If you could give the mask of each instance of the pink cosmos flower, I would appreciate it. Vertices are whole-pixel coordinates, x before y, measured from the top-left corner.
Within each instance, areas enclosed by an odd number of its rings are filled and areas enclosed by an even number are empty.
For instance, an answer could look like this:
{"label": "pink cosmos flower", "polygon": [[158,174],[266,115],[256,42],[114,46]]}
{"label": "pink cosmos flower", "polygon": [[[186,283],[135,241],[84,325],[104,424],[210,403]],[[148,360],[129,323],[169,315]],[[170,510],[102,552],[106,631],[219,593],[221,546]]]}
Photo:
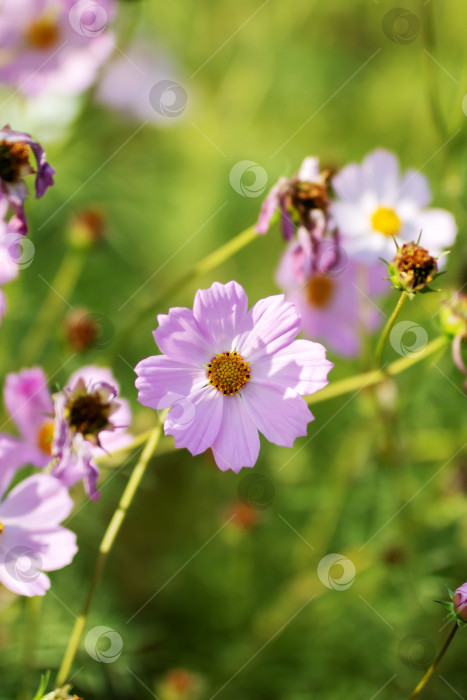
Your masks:
{"label": "pink cosmos flower", "polygon": [[312,415],[301,395],[314,393],[328,384],[327,375],[333,365],[325,359],[326,349],[319,344],[304,340],[294,340],[300,329],[300,319],[294,305],[285,301],[282,294],[259,300],[249,312],[247,294],[238,283],[232,281],[225,285],[216,282],[208,290],[197,290],[193,309],[173,307],[167,315],[159,315],[154,337],[163,354],[142,360],[136,367],[138,399],[143,405],[156,409],[172,408],[164,422],[165,433],[174,436],[176,447],[185,447],[195,456],[211,446],[216,463],[221,470],[231,469],[237,472],[243,467],[252,467],[257,459],[260,445],[258,431],[275,444],[291,447],[296,437],[305,435]]}
{"label": "pink cosmos flower", "polygon": [[37,95],[41,93],[49,93],[73,95],[86,90],[94,81],[99,67],[107,59],[114,45],[113,35],[107,28],[115,12],[115,0],[2,0],[0,8],[0,45],[2,49],[2,58],[0,70],[0,81],[13,85],[26,95]]}
{"label": "pink cosmos flower", "polygon": [[75,534],[59,525],[71,512],[73,504],[65,486],[52,476],[45,474],[36,474],[22,481],[4,497],[5,492],[9,485],[11,473],[5,473],[2,468],[0,472],[0,495],[3,499],[0,504],[0,581],[5,587],[18,594],[26,596],[44,595],[50,586],[50,581],[44,571],[52,571],[62,568],[71,562],[77,550]]}
{"label": "pink cosmos flower", "polygon": [[367,263],[375,262],[380,257],[390,260],[394,255],[394,236],[400,245],[417,239],[422,231],[421,244],[435,257],[454,242],[457,231],[455,220],[451,213],[441,209],[427,208],[431,200],[430,188],[426,178],[414,170],[408,170],[402,177],[399,173],[399,165],[395,155],[383,149],[377,149],[368,155],[361,165],[351,164],[343,168],[332,180],[332,185],[338,197],[330,206],[330,212],[342,237],[342,243],[350,256]]}
{"label": "pink cosmos flower", "polygon": [[[318,265],[312,265],[310,259],[312,252],[307,237],[302,235],[299,240],[291,242],[282,257],[276,275],[277,284],[286,292],[286,298],[295,304],[302,321],[302,331],[306,336],[316,338],[324,342],[337,353],[345,357],[353,357],[360,352],[362,327],[371,333],[384,321],[384,314],[377,308],[376,300],[389,291],[390,287],[385,279],[385,267],[380,263],[367,266],[348,258],[342,249],[337,256],[334,249],[325,247],[318,257]],[[327,263],[327,258],[330,254],[337,260],[331,267]]]}
{"label": "pink cosmos flower", "polygon": [[[46,160],[46,155],[40,144],[25,132],[14,131],[7,126],[0,130],[0,191],[2,198],[6,198],[16,215],[10,222],[10,227],[21,233],[27,233],[27,226],[24,208],[24,202],[29,191],[24,177],[30,174],[36,173],[35,186],[36,197],[41,198],[49,187],[54,184],[53,177],[55,171]],[[36,162],[36,171],[30,164],[31,151],[33,152]]]}
{"label": "pink cosmos flower", "polygon": [[292,239],[298,226],[304,227],[314,238],[321,241],[329,225],[327,210],[329,199],[328,182],[330,173],[326,171],[320,172],[318,159],[313,157],[306,157],[297,175],[291,179],[281,177],[276,185],[271,189],[264,202],[256,226],[256,233],[265,234],[269,229],[272,221],[279,210],[281,229],[284,238],[287,242]]}
{"label": "pink cosmos flower", "polygon": [[[132,441],[132,436],[125,431],[131,420],[131,415],[128,403],[124,398],[117,404],[112,399],[119,392],[119,387],[110,370],[87,365],[73,374],[63,392],[52,396],[47,385],[47,380],[42,369],[38,367],[7,375],[4,390],[5,405],[20,434],[19,439],[6,435],[0,435],[0,469],[10,465],[16,469],[27,463],[41,468],[53,461],[53,474],[68,487],[83,479],[88,493],[94,501],[98,496],[96,486],[98,470],[94,459],[123,447]],[[108,398],[112,404],[112,416],[104,420],[111,410],[107,403]],[[102,392],[103,402],[98,401]]]}

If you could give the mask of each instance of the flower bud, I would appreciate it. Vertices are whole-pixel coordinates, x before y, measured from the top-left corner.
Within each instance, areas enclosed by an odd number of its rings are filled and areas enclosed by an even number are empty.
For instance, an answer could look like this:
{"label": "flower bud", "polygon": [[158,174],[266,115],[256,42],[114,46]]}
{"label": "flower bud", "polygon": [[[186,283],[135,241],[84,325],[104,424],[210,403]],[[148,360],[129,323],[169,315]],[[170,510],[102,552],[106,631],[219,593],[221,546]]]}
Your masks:
{"label": "flower bud", "polygon": [[104,215],[98,208],[90,208],[79,211],[73,218],[70,224],[69,231],[69,238],[71,245],[79,249],[87,248],[91,246],[95,243],[105,238],[106,222]]}
{"label": "flower bud", "polygon": [[436,259],[430,255],[428,251],[414,242],[410,242],[399,248],[392,262],[388,264],[389,275],[396,289],[412,294],[426,289],[436,276],[438,269]]}
{"label": "flower bud", "polygon": [[463,622],[467,622],[467,581],[455,591],[452,599],[454,612]]}

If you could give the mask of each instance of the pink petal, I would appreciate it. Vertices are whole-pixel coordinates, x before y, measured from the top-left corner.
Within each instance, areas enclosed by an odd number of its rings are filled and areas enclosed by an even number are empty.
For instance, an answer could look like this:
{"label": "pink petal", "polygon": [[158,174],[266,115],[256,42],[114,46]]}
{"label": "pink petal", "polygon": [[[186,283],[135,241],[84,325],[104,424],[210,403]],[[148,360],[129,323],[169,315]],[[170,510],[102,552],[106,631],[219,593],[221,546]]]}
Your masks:
{"label": "pink petal", "polygon": [[296,394],[291,390],[285,395],[275,388],[257,384],[252,381],[243,389],[242,396],[244,404],[251,420],[259,431],[271,442],[281,446],[292,447],[296,437],[307,435],[307,424],[313,420],[313,416],[303,398]]}
{"label": "pink petal", "polygon": [[274,295],[260,300],[251,309],[248,316],[248,325],[252,328],[243,334],[238,343],[238,351],[250,362],[262,356],[274,353],[289,344],[299,332],[301,325],[300,318],[294,305],[286,301],[283,295]]}
{"label": "pink petal", "polygon": [[454,217],[450,212],[441,209],[432,208],[420,213],[416,221],[417,231],[422,231],[422,235],[420,240],[420,244],[427,249],[431,255],[435,256],[440,254],[444,249],[452,246],[455,241],[457,233],[457,226]]}
{"label": "pink petal", "polygon": [[138,376],[135,383],[138,393],[138,401],[142,404],[156,410],[170,408],[174,405],[174,399],[186,397],[191,394],[194,388],[198,388],[206,383],[207,379],[206,369],[188,367],[184,364],[176,362],[164,355],[150,357],[143,360],[136,366],[135,371]]}
{"label": "pink petal", "polygon": [[360,199],[365,185],[359,164],[350,164],[339,171],[332,179],[332,186],[339,198],[347,202],[354,203]]}
{"label": "pink petal", "polygon": [[300,181],[313,182],[319,179],[320,175],[319,164],[319,159],[315,157],[306,157],[303,162],[301,166],[297,176]]}
{"label": "pink petal", "polygon": [[38,533],[35,538],[40,545],[40,555],[42,559],[42,570],[47,571],[51,571],[60,569],[70,564],[78,550],[75,533],[63,527],[59,527],[50,532],[44,533]]}
{"label": "pink petal", "polygon": [[234,350],[236,339],[245,328],[247,319],[248,307],[248,298],[243,288],[236,281],[232,281],[227,284],[222,284],[215,282],[208,290],[198,290],[194,298],[193,314],[195,319],[212,346],[218,348],[218,352]]}
{"label": "pink petal", "polygon": [[223,404],[223,414],[220,429],[212,447],[214,458],[218,467],[223,471],[230,469],[237,473],[243,467],[253,467],[257,460],[260,446],[258,431],[252,422],[245,408],[241,397],[238,395],[226,397]]}
{"label": "pink petal", "polygon": [[177,403],[169,413],[164,424],[164,433],[174,437],[176,448],[185,447],[194,455],[200,454],[213,445],[218,433],[222,418],[225,397],[217,390],[210,386],[199,389]]}
{"label": "pink petal", "polygon": [[215,349],[209,342],[208,338],[204,336],[196,321],[192,310],[182,307],[172,307],[167,315],[157,315],[159,326],[154,332],[154,338],[161,351],[171,359],[182,364],[197,367],[207,364],[215,353]]}
{"label": "pink petal", "polygon": [[69,495],[67,490],[57,479],[50,475],[41,473],[27,478],[19,483],[8,495],[5,501],[0,504],[0,519],[5,525],[5,531],[8,524],[17,524],[25,529],[38,530],[57,525],[67,517],[73,508],[73,502]]}
{"label": "pink petal", "polygon": [[275,212],[279,205],[279,196],[278,196],[280,187],[277,183],[268,194],[263,203],[255,230],[259,234],[266,234],[269,229],[271,220]]}
{"label": "pink petal", "polygon": [[7,410],[22,434],[28,442],[36,445],[38,431],[48,417],[51,418],[53,414],[53,405],[45,374],[41,368],[23,369],[18,373],[12,373],[7,375],[4,388],[4,399]]}
{"label": "pink petal", "polygon": [[284,392],[288,389],[292,389],[299,394],[306,395],[314,393],[325,387],[328,383],[327,375],[334,365],[326,359],[326,350],[321,344],[307,340],[296,340],[271,357],[262,358],[252,364],[251,371],[255,383],[260,383],[267,386],[274,386]]}
{"label": "pink petal", "polygon": [[46,574],[42,573],[42,572],[32,577],[30,581],[22,580],[16,576],[16,577],[10,573],[10,567],[6,568],[4,563],[0,563],[0,582],[7,588],[17,594],[28,597],[32,597],[38,595],[44,595],[50,587],[50,581]]}

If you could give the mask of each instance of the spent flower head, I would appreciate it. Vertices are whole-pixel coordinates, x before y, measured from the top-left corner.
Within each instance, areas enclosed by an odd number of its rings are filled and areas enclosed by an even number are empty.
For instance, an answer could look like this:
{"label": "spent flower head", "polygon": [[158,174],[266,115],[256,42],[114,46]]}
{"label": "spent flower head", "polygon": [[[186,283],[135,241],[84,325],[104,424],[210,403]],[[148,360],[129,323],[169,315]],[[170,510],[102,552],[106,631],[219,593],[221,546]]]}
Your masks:
{"label": "spent flower head", "polygon": [[400,291],[404,291],[412,296],[417,292],[425,292],[434,291],[429,288],[429,284],[439,275],[437,261],[428,251],[417,243],[412,241],[397,247],[397,253],[391,262],[387,263],[388,267],[389,277],[395,288]]}

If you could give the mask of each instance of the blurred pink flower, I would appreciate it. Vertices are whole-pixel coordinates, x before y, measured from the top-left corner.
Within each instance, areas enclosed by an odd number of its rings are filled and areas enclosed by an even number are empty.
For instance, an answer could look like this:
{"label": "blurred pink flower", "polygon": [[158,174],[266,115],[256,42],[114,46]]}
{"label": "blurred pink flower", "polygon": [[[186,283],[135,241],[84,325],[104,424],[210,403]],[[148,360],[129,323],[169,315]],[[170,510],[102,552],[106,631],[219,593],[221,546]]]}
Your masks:
{"label": "blurred pink flower", "polygon": [[[16,214],[9,223],[10,227],[15,229],[19,233],[27,233],[27,225],[24,207],[24,202],[28,194],[28,188],[24,177],[31,174],[35,173],[35,192],[37,198],[43,197],[49,186],[54,185],[53,176],[55,171],[46,160],[46,155],[40,144],[27,133],[12,130],[9,126],[5,126],[0,132],[0,193],[8,202]],[[31,150],[35,157],[37,171],[32,167],[30,162]]]}
{"label": "blurred pink flower", "polygon": [[10,84],[26,95],[36,95],[44,92],[71,95],[85,91],[94,81],[99,67],[108,57],[114,45],[114,38],[108,27],[115,13],[115,0],[2,0],[0,7],[0,42],[1,50],[0,81]]}
{"label": "blurred pink flower", "polygon": [[187,99],[186,91],[178,81],[177,70],[165,53],[155,49],[153,44],[143,40],[138,40],[125,49],[125,53],[117,56],[105,67],[97,89],[97,101],[110,108],[118,110],[133,119],[146,121],[158,125],[169,125],[177,122],[185,110]]}
{"label": "blurred pink flower", "polygon": [[73,504],[65,486],[52,476],[45,474],[34,475],[22,481],[5,496],[5,492],[9,485],[11,475],[0,470],[0,497],[4,497],[0,505],[0,581],[5,587],[18,594],[26,596],[44,595],[50,586],[50,580],[44,572],[60,569],[69,564],[77,551],[76,538],[75,534],[59,525],[71,512]]}
{"label": "blurred pink flower", "polygon": [[275,444],[291,447],[296,437],[306,435],[308,423],[314,418],[301,395],[313,393],[325,387],[332,364],[325,359],[326,351],[320,344],[304,340],[294,340],[300,329],[300,319],[294,306],[279,295],[260,300],[249,312],[247,295],[238,283],[232,281],[227,284],[214,283],[208,290],[197,290],[193,310],[177,307],[158,317],[159,326],[154,332],[155,341],[164,354],[145,359],[136,366],[138,399],[142,404],[155,409],[172,408],[164,422],[165,433],[174,436],[176,447],[186,447],[194,456],[211,447],[216,463],[221,470],[231,469],[237,472],[243,467],[252,467],[257,460],[260,446],[258,431]]}
{"label": "blurred pink flower", "polygon": [[354,163],[343,168],[332,178],[332,185],[339,199],[330,205],[330,211],[341,236],[341,242],[350,256],[365,263],[375,262],[380,257],[390,260],[394,255],[394,236],[399,245],[417,239],[422,231],[421,243],[433,257],[439,255],[444,248],[452,245],[456,237],[457,229],[453,214],[441,209],[426,208],[432,199],[428,180],[417,171],[408,170],[402,177],[399,172],[399,164],[395,155],[383,149],[377,149],[368,155],[360,166]]}
{"label": "blurred pink flower", "polygon": [[[386,273],[385,267],[380,262],[368,267],[348,258],[342,248],[337,254],[334,247],[328,248],[326,240],[321,246],[325,248],[317,253],[318,264],[312,265],[311,261],[312,253],[307,232],[299,232],[299,239],[290,243],[282,257],[276,275],[277,284],[286,292],[286,298],[295,304],[302,321],[302,331],[306,336],[319,339],[340,355],[350,357],[357,355],[360,350],[360,339],[361,327],[372,332],[381,324],[384,316],[375,303],[377,298],[389,291],[390,286],[384,278]],[[330,254],[335,257],[335,262],[331,267],[326,260]]]}

